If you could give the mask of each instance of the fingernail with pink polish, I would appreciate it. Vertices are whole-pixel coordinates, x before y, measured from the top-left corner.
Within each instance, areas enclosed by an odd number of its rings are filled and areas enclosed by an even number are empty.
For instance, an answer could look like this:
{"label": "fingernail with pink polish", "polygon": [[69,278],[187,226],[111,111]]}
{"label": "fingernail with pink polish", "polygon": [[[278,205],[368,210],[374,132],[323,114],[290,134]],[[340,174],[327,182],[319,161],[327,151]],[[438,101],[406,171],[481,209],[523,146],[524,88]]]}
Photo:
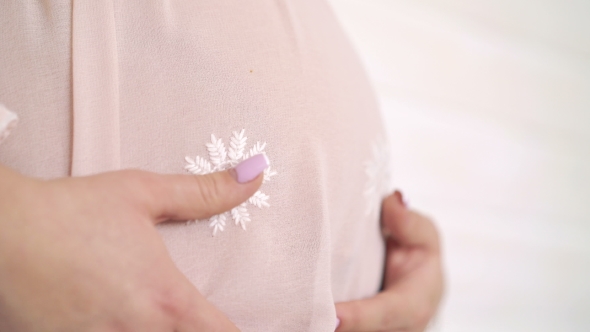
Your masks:
{"label": "fingernail with pink polish", "polygon": [[404,206],[405,207],[407,207],[407,204],[403,197],[403,195],[400,190],[396,190],[394,193],[394,195],[400,204]]}
{"label": "fingernail with pink polish", "polygon": [[238,183],[245,183],[249,182],[253,180],[259,175],[268,167],[270,163],[266,155],[262,153],[251,157],[241,162],[228,172],[235,178]]}
{"label": "fingernail with pink polish", "polygon": [[340,319],[338,318],[336,318],[335,330],[339,327],[340,323]]}

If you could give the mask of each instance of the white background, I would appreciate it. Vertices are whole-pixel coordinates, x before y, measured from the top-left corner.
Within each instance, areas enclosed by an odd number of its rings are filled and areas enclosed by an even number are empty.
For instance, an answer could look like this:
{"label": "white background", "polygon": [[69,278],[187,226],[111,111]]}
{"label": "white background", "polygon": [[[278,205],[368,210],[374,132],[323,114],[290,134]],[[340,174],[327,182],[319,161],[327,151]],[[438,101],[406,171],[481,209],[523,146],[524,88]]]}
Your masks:
{"label": "white background", "polygon": [[425,1],[363,0],[331,0],[332,5],[362,57],[380,99],[393,150],[394,180],[413,206],[435,217],[442,233],[448,281],[447,293],[433,331],[457,332],[516,331],[590,331],[590,1],[460,0]]}

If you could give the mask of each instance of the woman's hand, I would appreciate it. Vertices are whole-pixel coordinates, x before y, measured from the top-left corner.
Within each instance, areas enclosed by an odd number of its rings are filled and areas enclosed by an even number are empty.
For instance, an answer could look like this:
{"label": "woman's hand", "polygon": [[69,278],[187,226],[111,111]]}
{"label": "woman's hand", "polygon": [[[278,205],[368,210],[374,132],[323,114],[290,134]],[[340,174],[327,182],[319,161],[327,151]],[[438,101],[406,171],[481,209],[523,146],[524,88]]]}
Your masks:
{"label": "woman's hand", "polygon": [[179,175],[161,175],[140,171],[121,171],[80,178],[68,178],[50,181],[40,181],[25,177],[0,166],[0,331],[239,331],[224,315],[208,302],[174,265],[154,225],[167,220],[183,220],[202,219],[230,209],[244,201],[256,191],[263,180],[259,174],[266,166],[259,163],[253,167],[216,173],[203,176]]}
{"label": "woman's hand", "polygon": [[400,193],[396,191],[384,200],[382,206],[382,221],[383,231],[387,240],[387,248],[384,287],[382,292],[369,299],[340,303],[336,305],[337,315],[341,322],[336,332],[355,331],[371,332],[382,331],[411,332],[424,331],[435,313],[443,293],[443,277],[438,234],[434,225],[428,218],[414,211],[407,209]]}

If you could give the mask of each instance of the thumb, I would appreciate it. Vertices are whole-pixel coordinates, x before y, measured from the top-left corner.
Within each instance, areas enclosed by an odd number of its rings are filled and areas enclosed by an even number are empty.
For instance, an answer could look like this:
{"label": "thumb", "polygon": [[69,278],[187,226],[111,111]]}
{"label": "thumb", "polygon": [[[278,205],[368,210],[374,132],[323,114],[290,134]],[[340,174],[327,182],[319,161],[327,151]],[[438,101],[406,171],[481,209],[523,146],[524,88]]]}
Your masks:
{"label": "thumb", "polygon": [[399,237],[401,232],[402,224],[409,219],[409,211],[407,208],[406,204],[400,191],[397,190],[392,194],[383,199],[381,210],[381,221],[383,233],[386,238],[392,237],[394,232]]}
{"label": "thumb", "polygon": [[148,182],[149,199],[147,208],[154,221],[158,223],[167,220],[185,220],[204,219],[229,210],[245,201],[255,193],[261,185],[263,178],[262,173],[269,165],[268,158],[262,153],[243,161],[235,167],[229,170],[203,175],[160,175],[154,174]]}
{"label": "thumb", "polygon": [[408,209],[403,200],[402,195],[398,190],[384,199],[382,206],[381,220],[384,234],[389,237],[400,245],[409,246],[423,246],[437,250],[439,246],[438,233],[436,228],[430,219],[417,212]]}

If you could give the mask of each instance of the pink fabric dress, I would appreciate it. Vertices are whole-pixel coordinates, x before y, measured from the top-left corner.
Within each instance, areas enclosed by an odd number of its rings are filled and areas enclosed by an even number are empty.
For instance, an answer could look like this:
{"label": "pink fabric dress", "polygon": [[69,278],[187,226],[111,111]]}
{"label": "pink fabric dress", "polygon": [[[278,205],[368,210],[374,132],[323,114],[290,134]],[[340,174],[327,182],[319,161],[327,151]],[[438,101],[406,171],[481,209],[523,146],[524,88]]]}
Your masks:
{"label": "pink fabric dress", "polygon": [[[159,228],[174,261],[203,294],[243,331],[333,331],[336,320],[334,302],[363,298],[377,292],[381,282],[384,254],[378,219],[380,200],[387,189],[387,148],[376,101],[357,58],[326,2],[317,0],[283,1],[189,0],[147,1],[134,0],[58,1],[2,1],[0,16],[0,103],[19,116],[19,124],[0,147],[0,163],[31,176],[46,178],[86,175],[115,169],[136,168],[156,172],[201,174],[230,167],[253,153],[265,152],[272,163],[260,192],[235,210],[203,221],[170,223]],[[10,113],[0,110],[7,120]]]}

